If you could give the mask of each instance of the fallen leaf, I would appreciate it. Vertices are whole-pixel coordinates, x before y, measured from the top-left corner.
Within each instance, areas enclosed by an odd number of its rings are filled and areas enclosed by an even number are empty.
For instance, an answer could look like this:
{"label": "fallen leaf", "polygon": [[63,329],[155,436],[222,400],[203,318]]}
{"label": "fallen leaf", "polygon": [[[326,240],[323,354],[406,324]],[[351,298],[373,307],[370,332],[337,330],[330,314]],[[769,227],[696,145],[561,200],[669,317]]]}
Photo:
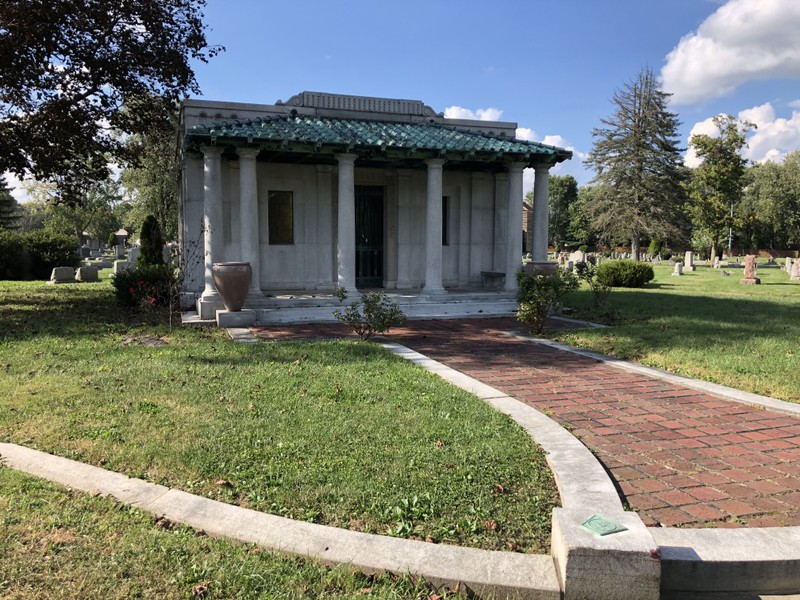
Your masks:
{"label": "fallen leaf", "polygon": [[364,587],[366,588],[361,588],[360,592],[363,594],[371,594],[372,590],[372,588],[370,587]]}
{"label": "fallen leaf", "polygon": [[194,598],[201,598],[205,597],[208,592],[211,581],[205,581],[192,587],[192,594]]}
{"label": "fallen leaf", "polygon": [[494,485],[494,489],[496,492],[501,494],[505,492],[505,489],[503,485],[499,483],[497,483]]}
{"label": "fallen leaf", "polygon": [[435,445],[437,448],[443,446],[444,442],[440,438],[436,440]]}
{"label": "fallen leaf", "polygon": [[492,519],[491,519],[484,522],[484,527],[488,530],[495,531],[497,528],[497,524],[496,520]]}
{"label": "fallen leaf", "polygon": [[224,479],[220,479],[215,482],[217,486],[219,486],[232,487],[232,483],[229,481]]}

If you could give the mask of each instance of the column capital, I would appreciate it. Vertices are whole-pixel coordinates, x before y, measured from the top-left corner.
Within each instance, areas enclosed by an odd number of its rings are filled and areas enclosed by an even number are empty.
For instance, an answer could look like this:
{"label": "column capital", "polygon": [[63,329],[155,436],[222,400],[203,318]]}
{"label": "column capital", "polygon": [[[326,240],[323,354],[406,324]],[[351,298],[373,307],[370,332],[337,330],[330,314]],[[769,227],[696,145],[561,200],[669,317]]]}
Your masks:
{"label": "column capital", "polygon": [[240,147],[235,150],[239,158],[249,159],[254,159],[257,157],[261,150],[260,148]]}
{"label": "column capital", "polygon": [[543,173],[547,173],[555,165],[551,163],[541,163],[537,164],[534,164],[533,167],[536,174]]}
{"label": "column capital", "polygon": [[219,157],[224,152],[224,148],[219,146],[204,145],[200,147],[200,149],[204,156],[215,157]]}
{"label": "column capital", "polygon": [[507,163],[507,167],[510,173],[515,172],[521,172],[528,164],[521,162],[510,162],[512,163]]}
{"label": "column capital", "polygon": [[358,158],[358,154],[347,153],[335,154],[336,159],[340,164],[345,163],[353,163]]}
{"label": "column capital", "polygon": [[425,162],[429,168],[442,168],[446,161],[447,160],[439,158],[430,158],[425,160]]}

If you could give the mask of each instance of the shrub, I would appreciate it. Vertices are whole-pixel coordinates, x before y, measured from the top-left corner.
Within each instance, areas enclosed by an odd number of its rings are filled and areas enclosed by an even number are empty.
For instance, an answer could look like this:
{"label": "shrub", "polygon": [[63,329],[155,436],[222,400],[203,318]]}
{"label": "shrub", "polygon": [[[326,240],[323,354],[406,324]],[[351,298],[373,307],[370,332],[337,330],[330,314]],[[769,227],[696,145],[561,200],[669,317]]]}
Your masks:
{"label": "shrub", "polygon": [[619,287],[638,288],[643,286],[654,278],[654,272],[651,265],[631,260],[614,260],[601,263],[597,269],[597,279],[603,285],[610,287]]}
{"label": "shrub", "polygon": [[[360,301],[353,301],[342,311],[334,310],[334,317],[341,322],[345,323],[357,334],[362,341],[369,339],[374,333],[384,333],[392,327],[402,325],[405,321],[405,315],[396,303],[390,301],[383,292],[363,292]],[[343,288],[337,288],[336,295],[340,303],[344,303],[347,297],[347,291]]]}
{"label": "shrub", "polygon": [[177,277],[174,269],[167,265],[140,265],[134,268],[124,270],[112,276],[112,283],[118,303],[125,306],[163,306],[172,307],[177,296],[174,292],[177,288]]}
{"label": "shrub", "polygon": [[521,271],[517,273],[517,279],[519,286],[517,296],[518,305],[517,314],[518,320],[528,325],[532,333],[536,334],[541,333],[548,316],[556,312],[561,308],[560,299],[567,293],[578,289],[579,281],[576,275],[562,269],[558,269],[554,274],[545,274],[537,270],[530,271]]}
{"label": "shrub", "polygon": [[576,272],[579,278],[588,284],[593,294],[593,303],[596,308],[603,310],[606,308],[607,302],[611,291],[611,287],[601,282],[597,276],[599,266],[591,259],[586,262],[580,262],[575,265]]}
{"label": "shrub", "polygon": [[49,279],[54,267],[70,266],[74,268],[80,266],[80,257],[76,241],[73,237],[44,230],[37,230],[23,234],[23,241],[30,260],[30,265],[27,278],[34,279]]}
{"label": "shrub", "polygon": [[589,248],[588,245],[584,244],[578,247],[578,249],[580,252],[587,253]]}
{"label": "shrub", "polygon": [[108,237],[107,242],[108,247],[112,248],[116,246],[118,244],[118,240],[116,235],[114,232],[110,232]]}
{"label": "shrub", "polygon": [[652,257],[658,256],[661,251],[662,247],[662,242],[655,240],[651,240],[648,249],[648,254]]}
{"label": "shrub", "polygon": [[154,216],[149,215],[145,218],[140,235],[140,244],[141,252],[137,261],[141,265],[160,265],[164,264],[163,255],[164,240],[158,222]]}
{"label": "shrub", "polygon": [[0,229],[0,280],[20,280],[28,278],[29,268],[29,256],[26,248],[24,244],[24,236],[16,232],[4,229]]}

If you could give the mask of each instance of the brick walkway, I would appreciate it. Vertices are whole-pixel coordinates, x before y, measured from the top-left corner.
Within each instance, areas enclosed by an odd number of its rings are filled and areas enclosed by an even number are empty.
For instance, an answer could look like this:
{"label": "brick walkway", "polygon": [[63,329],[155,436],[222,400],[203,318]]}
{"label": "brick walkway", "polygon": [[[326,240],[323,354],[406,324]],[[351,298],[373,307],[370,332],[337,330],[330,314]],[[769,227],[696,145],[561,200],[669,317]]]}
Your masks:
{"label": "brick walkway", "polygon": [[[800,419],[722,399],[647,376],[620,370],[595,360],[510,337],[504,332],[521,330],[514,319],[481,319],[471,320],[409,321],[406,327],[391,330],[390,338],[502,391],[542,411],[573,432],[597,456],[613,476],[622,497],[647,525],[741,527],[800,526]],[[255,331],[259,336],[277,339],[344,337],[346,330],[339,324],[265,327]]]}

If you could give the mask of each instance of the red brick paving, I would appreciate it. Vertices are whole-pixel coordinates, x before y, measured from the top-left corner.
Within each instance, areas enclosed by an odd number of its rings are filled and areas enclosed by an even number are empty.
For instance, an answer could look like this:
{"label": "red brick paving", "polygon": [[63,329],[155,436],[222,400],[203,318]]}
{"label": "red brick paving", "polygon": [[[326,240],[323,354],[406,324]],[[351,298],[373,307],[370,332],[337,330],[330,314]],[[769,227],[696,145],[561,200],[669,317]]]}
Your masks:
{"label": "red brick paving", "polygon": [[[514,319],[472,319],[468,320],[410,321],[405,327],[391,330],[390,338],[535,407],[568,428],[592,450],[614,477],[623,500],[649,525],[701,527],[711,523],[723,527],[800,526],[800,418],[751,407],[640,374],[621,370],[591,359],[512,337],[506,333],[522,331]],[[259,336],[276,339],[343,338],[348,332],[340,323],[265,327],[255,330]]]}

